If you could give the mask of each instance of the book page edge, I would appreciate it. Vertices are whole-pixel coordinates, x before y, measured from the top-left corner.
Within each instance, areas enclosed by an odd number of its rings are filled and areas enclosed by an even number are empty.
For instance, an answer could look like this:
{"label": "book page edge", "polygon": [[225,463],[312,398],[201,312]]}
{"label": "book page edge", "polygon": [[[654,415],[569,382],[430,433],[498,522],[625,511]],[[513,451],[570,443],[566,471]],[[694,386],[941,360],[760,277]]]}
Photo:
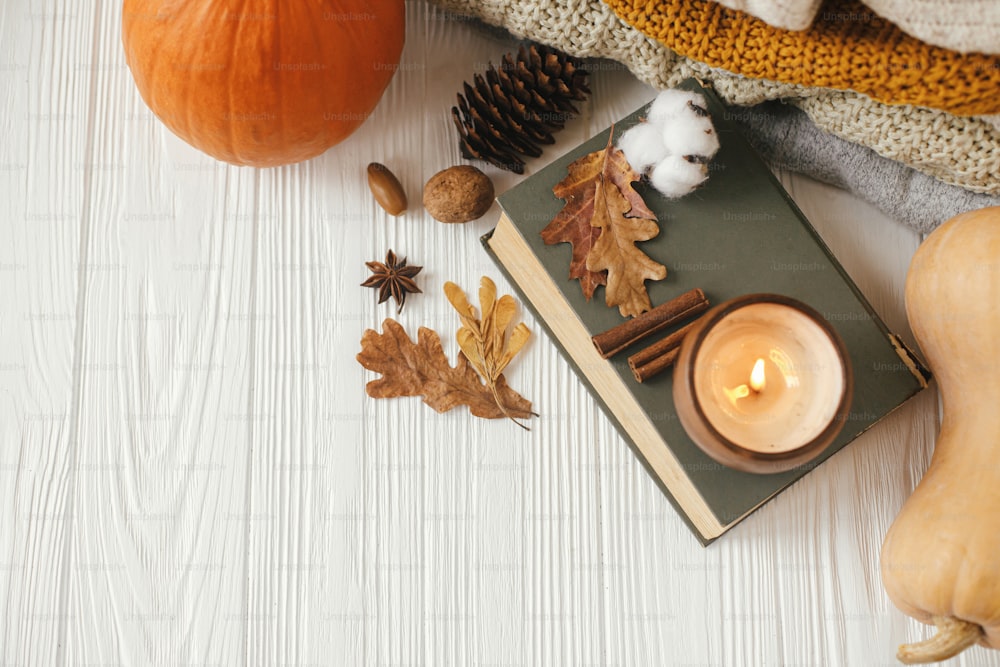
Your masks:
{"label": "book page edge", "polygon": [[[583,324],[553,282],[551,278],[506,213],[502,213],[489,241],[489,246],[538,313],[549,313],[546,323],[593,387],[609,387],[601,396],[608,409],[673,496],[675,501],[703,537],[714,540],[739,520],[723,524],[716,518],[692,482],[682,471],[682,466],[639,405],[631,397],[631,392],[608,360],[603,359],[595,349]],[[518,280],[515,276],[540,276],[542,280]]]}

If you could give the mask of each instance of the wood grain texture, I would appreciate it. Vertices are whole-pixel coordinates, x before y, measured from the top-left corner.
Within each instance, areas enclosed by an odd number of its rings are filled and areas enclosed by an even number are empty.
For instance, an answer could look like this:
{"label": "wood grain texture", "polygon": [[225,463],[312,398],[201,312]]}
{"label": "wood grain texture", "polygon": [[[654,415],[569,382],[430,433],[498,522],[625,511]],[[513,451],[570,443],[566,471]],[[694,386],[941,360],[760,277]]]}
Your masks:
{"label": "wood grain texture", "polygon": [[75,499],[77,478],[88,473],[77,455],[78,386],[83,370],[79,362],[78,307],[84,273],[82,239],[87,230],[92,180],[88,168],[93,149],[89,120],[93,107],[92,78],[77,70],[79,62],[88,62],[96,19],[91,8],[68,9],[56,2],[6,4],[0,12],[4,47],[0,61],[3,113],[3,140],[0,144],[0,181],[4,194],[0,286],[3,320],[0,326],[0,356],[4,370],[0,377],[0,468],[4,510],[0,525],[0,589],[5,597],[0,625],[0,655],[11,664],[56,664],[61,651],[55,638],[64,637],[76,618],[70,599],[73,539],[79,514]]}
{"label": "wood grain texture", "polygon": [[[420,325],[438,330],[452,359],[458,320],[441,291],[447,279],[473,292],[483,274],[511,292],[478,243],[499,212],[465,225],[437,224],[418,205],[423,184],[434,172],[461,162],[448,110],[462,84],[517,43],[416,1],[407,4],[408,40],[396,76],[374,115],[346,142],[307,164],[262,171],[220,165],[169,134],[140,102],[122,57],[118,33],[121,7],[111,0],[75,5],[7,0],[0,16],[0,200],[10,202],[0,222],[0,549],[0,665],[852,665],[892,664],[895,644],[927,633],[890,606],[878,578],[878,549],[892,518],[926,467],[938,423],[935,391],[926,391],[706,550],[700,547],[528,312],[521,314],[536,335],[506,375],[540,412],[529,434],[506,422],[477,420],[459,410],[439,416],[416,399],[370,400],[362,391],[371,374],[354,361],[362,333],[396,312],[362,287],[365,260],[381,258],[389,247],[425,268],[399,320],[413,334]],[[886,321],[910,340],[902,305],[902,280],[919,238],[848,194],[784,173],[782,181]],[[542,157],[529,163],[531,173],[654,96],[615,63],[593,64],[594,97]],[[365,165],[382,161],[401,177],[411,210],[395,219],[376,205],[365,185]],[[976,649],[954,664],[1000,665],[996,654]],[[521,178],[485,167],[501,193]]]}

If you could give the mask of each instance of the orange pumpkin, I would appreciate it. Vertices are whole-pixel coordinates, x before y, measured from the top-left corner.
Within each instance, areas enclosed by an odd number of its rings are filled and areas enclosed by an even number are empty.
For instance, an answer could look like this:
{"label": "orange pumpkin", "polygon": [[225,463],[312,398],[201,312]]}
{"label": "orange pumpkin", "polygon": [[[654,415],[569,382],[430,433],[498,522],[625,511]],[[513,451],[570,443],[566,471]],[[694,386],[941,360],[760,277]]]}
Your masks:
{"label": "orange pumpkin", "polygon": [[265,167],[294,163],[314,157],[347,137],[371,114],[397,68],[404,40],[404,0],[124,0],[122,33],[126,59],[142,98],[167,127],[187,142],[218,159],[235,164]]}

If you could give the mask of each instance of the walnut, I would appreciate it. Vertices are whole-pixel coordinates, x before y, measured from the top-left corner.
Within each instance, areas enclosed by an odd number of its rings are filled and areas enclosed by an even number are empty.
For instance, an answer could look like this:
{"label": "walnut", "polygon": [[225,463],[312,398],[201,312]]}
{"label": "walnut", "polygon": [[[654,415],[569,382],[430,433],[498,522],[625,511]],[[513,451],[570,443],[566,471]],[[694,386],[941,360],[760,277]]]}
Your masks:
{"label": "walnut", "polygon": [[459,165],[440,171],[429,179],[423,190],[423,205],[432,217],[442,222],[451,223],[463,223],[482,217],[491,207],[494,197],[494,187],[490,178],[477,168],[467,165]]}

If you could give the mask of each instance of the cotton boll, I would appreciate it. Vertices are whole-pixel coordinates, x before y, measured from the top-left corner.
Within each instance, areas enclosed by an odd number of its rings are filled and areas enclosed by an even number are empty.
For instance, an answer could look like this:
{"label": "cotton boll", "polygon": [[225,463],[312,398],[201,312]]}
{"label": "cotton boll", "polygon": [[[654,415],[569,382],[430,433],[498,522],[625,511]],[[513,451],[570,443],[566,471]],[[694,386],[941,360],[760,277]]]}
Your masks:
{"label": "cotton boll", "polygon": [[705,100],[703,96],[694,92],[675,89],[668,89],[659,93],[650,106],[646,115],[648,121],[654,124],[662,123],[679,115],[690,113],[696,113],[691,104],[701,108],[705,108]]}
{"label": "cotton boll", "polygon": [[649,178],[651,185],[668,198],[679,198],[689,193],[708,178],[707,166],[690,162],[679,155],[670,155],[656,166],[652,171]]}
{"label": "cotton boll", "polygon": [[642,175],[649,167],[665,158],[668,153],[664,146],[660,129],[648,123],[639,123],[622,134],[618,141],[618,147],[624,154],[627,160],[634,170]]}
{"label": "cotton boll", "polygon": [[712,157],[717,151],[719,147],[719,141],[710,117],[700,116],[691,110],[668,120],[662,127],[662,140],[664,145],[671,154],[684,156],[689,155],[702,156],[706,158]]}
{"label": "cotton boll", "polygon": [[[649,179],[652,186],[667,197],[678,198],[689,193],[708,178],[707,161],[719,150],[719,140],[707,111],[704,96],[694,92],[672,89],[661,92],[649,107],[642,131],[634,136],[623,135],[619,145],[634,168],[642,173],[650,168]],[[698,158],[690,162],[684,156]]]}

